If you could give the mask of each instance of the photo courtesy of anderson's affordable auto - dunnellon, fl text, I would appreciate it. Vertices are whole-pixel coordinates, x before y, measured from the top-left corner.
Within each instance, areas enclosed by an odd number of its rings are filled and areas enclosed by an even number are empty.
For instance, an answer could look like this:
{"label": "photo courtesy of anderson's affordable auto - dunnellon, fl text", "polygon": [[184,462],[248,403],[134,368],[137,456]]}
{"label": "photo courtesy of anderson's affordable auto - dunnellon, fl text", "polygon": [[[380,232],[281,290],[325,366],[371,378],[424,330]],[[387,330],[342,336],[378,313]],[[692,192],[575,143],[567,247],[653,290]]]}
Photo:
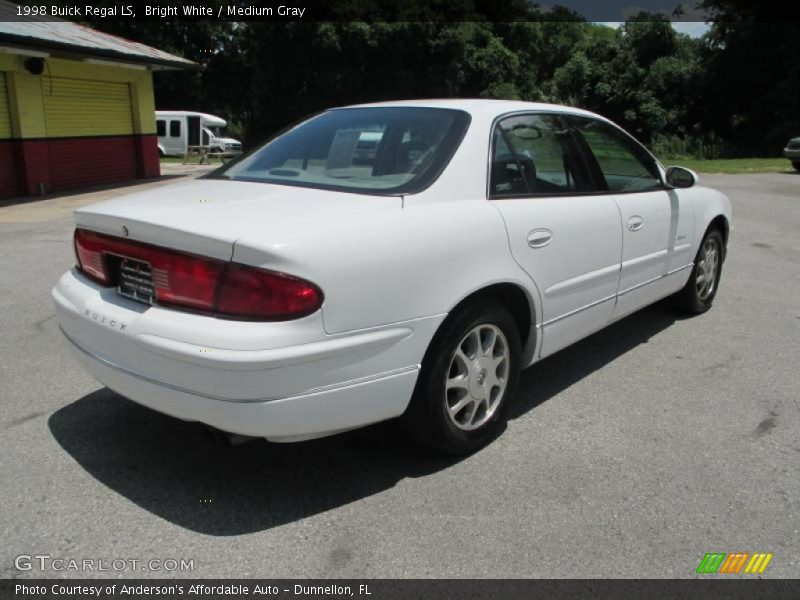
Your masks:
{"label": "photo courtesy of anderson's affordable auto - dunnellon, fl text", "polygon": [[529,598],[796,598],[800,573],[800,245],[800,14],[794,6],[724,0],[530,3],[526,0],[426,2],[419,0],[315,3],[221,0],[198,2],[0,2],[0,255],[2,262],[0,460],[0,598]]}

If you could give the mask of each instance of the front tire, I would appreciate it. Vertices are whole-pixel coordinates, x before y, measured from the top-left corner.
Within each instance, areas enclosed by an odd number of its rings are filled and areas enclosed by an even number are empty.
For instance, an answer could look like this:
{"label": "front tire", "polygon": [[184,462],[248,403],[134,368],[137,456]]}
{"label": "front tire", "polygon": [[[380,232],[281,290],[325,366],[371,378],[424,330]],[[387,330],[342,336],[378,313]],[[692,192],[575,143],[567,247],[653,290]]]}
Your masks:
{"label": "front tire", "polygon": [[679,307],[691,314],[701,314],[710,309],[719,287],[723,263],[725,256],[725,248],[723,236],[718,229],[714,228],[709,230],[700,245],[690,277],[683,289],[678,294]]}
{"label": "front tire", "polygon": [[469,305],[449,316],[429,347],[408,409],[403,417],[403,425],[417,440],[438,452],[454,455],[465,454],[475,451],[496,437],[502,429],[519,379],[521,347],[517,323],[507,309],[500,304],[485,301]]}
{"label": "front tire", "polygon": [[800,172],[800,161],[794,161],[796,162],[792,162],[792,164],[795,170],[799,172]]}

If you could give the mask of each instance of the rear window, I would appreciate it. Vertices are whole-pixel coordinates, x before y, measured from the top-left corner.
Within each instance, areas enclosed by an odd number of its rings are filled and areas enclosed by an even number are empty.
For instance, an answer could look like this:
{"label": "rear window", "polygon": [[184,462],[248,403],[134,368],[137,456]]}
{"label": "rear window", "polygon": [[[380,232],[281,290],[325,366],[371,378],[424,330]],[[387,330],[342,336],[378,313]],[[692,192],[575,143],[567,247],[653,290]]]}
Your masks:
{"label": "rear window", "polygon": [[211,177],[282,184],[384,195],[417,192],[431,184],[446,166],[466,132],[470,119],[466,112],[448,109],[409,107],[370,107],[332,110],[305,121],[281,134],[250,154],[214,172]]}

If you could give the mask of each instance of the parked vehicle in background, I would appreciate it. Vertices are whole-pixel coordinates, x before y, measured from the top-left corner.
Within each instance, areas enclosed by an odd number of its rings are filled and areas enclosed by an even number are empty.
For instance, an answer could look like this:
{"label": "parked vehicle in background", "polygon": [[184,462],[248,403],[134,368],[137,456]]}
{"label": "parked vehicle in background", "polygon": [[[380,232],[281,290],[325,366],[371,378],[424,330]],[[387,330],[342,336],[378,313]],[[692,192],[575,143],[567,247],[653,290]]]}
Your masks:
{"label": "parked vehicle in background", "polygon": [[53,292],[61,329],[85,369],[110,389],[156,410],[234,433],[287,442],[323,436],[400,416],[411,434],[438,450],[456,454],[476,450],[502,430],[521,370],[656,300],[672,295],[687,312],[698,314],[710,309],[718,290],[732,216],[730,200],[718,191],[696,185],[697,175],[680,167],[665,168],[629,134],[599,115],[564,106],[491,100],[434,100],[373,104],[325,111],[281,134],[251,154],[199,179],[76,209],[76,267],[63,275]]}
{"label": "parked vehicle in background", "polygon": [[237,156],[242,153],[242,144],[237,140],[227,137],[223,137],[223,131],[228,122],[217,116],[204,113],[188,111],[156,111],[156,121],[159,156],[182,156],[186,154],[190,146],[204,148],[211,152],[227,157]]}
{"label": "parked vehicle in background", "polygon": [[790,160],[795,170],[800,171],[800,136],[789,140],[785,149],[784,150],[784,156]]}

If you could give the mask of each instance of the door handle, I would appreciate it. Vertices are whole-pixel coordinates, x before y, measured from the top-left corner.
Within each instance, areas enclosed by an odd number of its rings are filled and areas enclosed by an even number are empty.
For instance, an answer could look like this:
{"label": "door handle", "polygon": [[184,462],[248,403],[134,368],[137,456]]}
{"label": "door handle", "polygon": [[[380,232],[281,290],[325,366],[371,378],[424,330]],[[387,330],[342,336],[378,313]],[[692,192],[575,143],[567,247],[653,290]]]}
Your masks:
{"label": "door handle", "polygon": [[644,222],[644,218],[638,215],[634,215],[629,218],[628,223],[628,229],[633,232],[639,231],[643,226]]}
{"label": "door handle", "polygon": [[531,231],[528,235],[527,239],[528,245],[532,248],[540,248],[546,246],[551,242],[553,233],[550,229],[542,228]]}

